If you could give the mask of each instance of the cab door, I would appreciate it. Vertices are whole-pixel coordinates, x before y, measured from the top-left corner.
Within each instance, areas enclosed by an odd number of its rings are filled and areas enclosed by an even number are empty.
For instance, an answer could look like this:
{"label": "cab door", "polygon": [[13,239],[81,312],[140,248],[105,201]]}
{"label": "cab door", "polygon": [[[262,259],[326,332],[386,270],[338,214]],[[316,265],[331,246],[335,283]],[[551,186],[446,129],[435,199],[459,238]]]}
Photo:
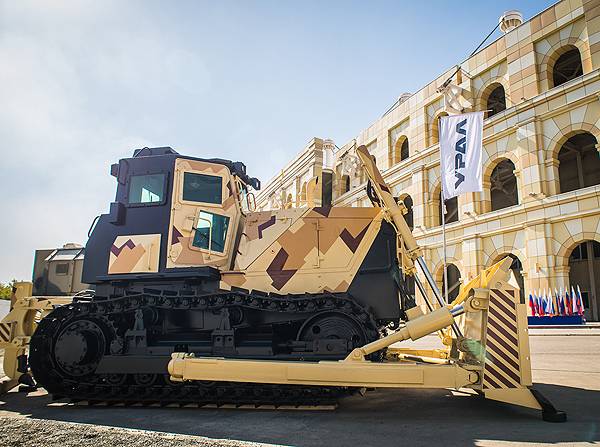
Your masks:
{"label": "cab door", "polygon": [[175,165],[174,182],[169,230],[167,268],[203,266],[208,265],[227,269],[231,263],[233,240],[236,233],[240,214],[239,206],[236,197],[236,186],[228,168],[224,165],[188,159],[176,159]]}

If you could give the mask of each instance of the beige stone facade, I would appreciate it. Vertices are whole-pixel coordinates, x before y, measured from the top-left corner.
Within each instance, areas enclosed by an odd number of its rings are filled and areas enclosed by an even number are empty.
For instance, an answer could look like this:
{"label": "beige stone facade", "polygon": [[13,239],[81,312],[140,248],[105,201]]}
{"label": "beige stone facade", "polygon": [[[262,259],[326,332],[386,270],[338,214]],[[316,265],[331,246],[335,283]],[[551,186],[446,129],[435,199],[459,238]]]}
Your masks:
{"label": "beige stone facade", "polygon": [[[447,202],[447,218],[457,221],[447,224],[447,261],[456,267],[462,282],[509,253],[515,258],[515,272],[521,275],[525,294],[579,284],[587,302],[586,317],[591,320],[599,320],[600,293],[600,128],[600,1],[563,0],[509,31],[459,66],[453,67],[412,95],[404,94],[390,111],[335,151],[333,203],[338,206],[371,206],[365,191],[366,177],[353,150],[359,145],[366,144],[395,195],[409,206],[417,240],[424,249],[426,260],[437,280],[442,283],[442,232],[440,224],[440,172],[437,122],[440,115],[489,109],[484,123],[483,192],[460,195],[456,204]],[[258,209],[303,206],[308,182],[322,171],[325,147],[333,145],[331,141],[314,138],[304,150],[267,183],[257,198]],[[448,275],[451,285],[459,280],[451,271]],[[447,89],[440,88],[456,72]]]}

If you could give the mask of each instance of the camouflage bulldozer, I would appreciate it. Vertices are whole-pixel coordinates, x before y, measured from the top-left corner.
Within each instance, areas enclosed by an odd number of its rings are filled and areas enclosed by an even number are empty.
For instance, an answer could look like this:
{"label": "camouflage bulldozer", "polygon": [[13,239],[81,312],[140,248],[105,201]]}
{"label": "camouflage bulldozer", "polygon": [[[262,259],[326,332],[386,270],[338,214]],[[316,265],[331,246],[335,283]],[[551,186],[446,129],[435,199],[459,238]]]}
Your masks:
{"label": "camouflage bulldozer", "polygon": [[[458,297],[451,303],[444,302],[403,215],[403,207],[395,201],[365,146],[356,149],[369,177],[367,192],[373,206],[364,208],[334,207],[330,203],[330,183],[315,178],[308,207],[256,212],[252,193],[260,188],[260,181],[247,175],[244,164],[220,159],[202,159],[180,155],[170,148],[143,148],[110,168],[117,184],[116,197],[109,210],[94,221],[87,244],[82,281],[92,285],[95,291],[75,296],[70,304],[56,307],[40,320],[29,344],[29,359],[21,357],[20,374],[27,376],[27,362],[37,382],[55,396],[86,402],[131,403],[304,406],[324,405],[368,387],[468,387],[490,398],[543,410],[547,419],[562,419],[549,403],[530,391],[531,377],[524,306],[518,303],[518,289],[509,282],[509,260],[502,261],[462,286]],[[419,351],[391,346],[405,339],[416,339],[432,333],[439,333],[447,349]],[[417,308],[406,287],[408,278],[413,278],[426,306]]]}

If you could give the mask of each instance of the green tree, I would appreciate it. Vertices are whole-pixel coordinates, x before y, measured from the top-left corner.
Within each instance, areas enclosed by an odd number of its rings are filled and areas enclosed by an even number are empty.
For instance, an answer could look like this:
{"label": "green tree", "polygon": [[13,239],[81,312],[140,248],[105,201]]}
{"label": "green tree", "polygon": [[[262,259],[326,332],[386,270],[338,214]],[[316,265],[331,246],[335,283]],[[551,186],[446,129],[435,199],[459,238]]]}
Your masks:
{"label": "green tree", "polygon": [[4,299],[6,300],[10,299],[10,297],[12,293],[12,289],[16,280],[14,279],[8,283],[0,283],[0,299]]}

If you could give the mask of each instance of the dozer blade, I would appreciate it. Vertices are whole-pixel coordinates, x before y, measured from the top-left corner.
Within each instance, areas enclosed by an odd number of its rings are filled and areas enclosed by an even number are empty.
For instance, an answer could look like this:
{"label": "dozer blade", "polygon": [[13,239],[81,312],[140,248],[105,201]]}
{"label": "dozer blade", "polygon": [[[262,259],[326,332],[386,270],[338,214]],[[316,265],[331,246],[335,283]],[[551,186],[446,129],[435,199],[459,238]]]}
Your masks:
{"label": "dozer blade", "polygon": [[[541,410],[545,421],[566,421],[566,415],[556,410],[539,392],[531,390],[531,370],[525,305],[519,303],[519,288],[509,280],[511,259],[506,258],[480,273],[477,281],[471,281],[461,294],[462,300],[454,306],[445,306],[410,320],[394,333],[354,350],[342,361],[298,362],[229,359],[221,358],[197,358],[187,353],[174,353],[168,367],[172,381],[216,381],[360,388],[470,388],[490,399]],[[437,352],[437,358],[426,359],[418,352],[390,346],[404,340],[416,340],[432,333],[449,328],[462,315],[463,338],[453,340],[458,352]],[[386,360],[382,362],[367,361],[365,356],[388,347]]]}

